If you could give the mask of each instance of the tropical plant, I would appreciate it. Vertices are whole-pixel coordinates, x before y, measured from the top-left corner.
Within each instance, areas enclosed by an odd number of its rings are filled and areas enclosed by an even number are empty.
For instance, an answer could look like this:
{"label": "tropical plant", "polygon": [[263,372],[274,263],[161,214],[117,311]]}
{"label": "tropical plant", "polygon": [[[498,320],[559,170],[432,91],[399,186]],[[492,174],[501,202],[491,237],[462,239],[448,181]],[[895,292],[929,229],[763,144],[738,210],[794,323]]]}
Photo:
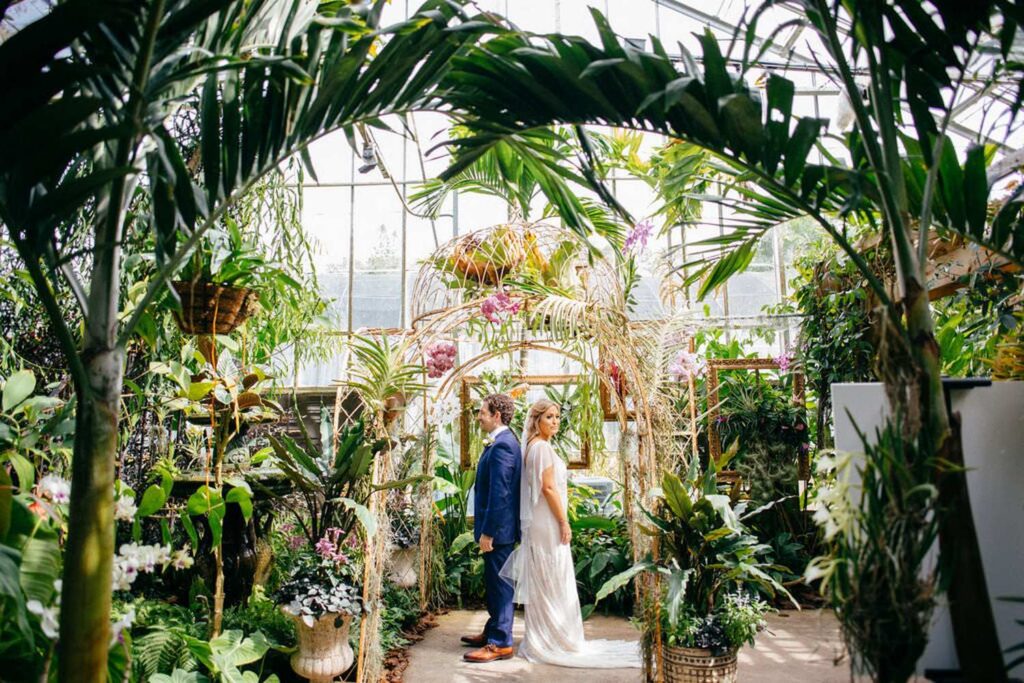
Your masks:
{"label": "tropical plant", "polygon": [[359,421],[336,434],[333,428],[329,411],[321,411],[320,445],[319,449],[303,428],[301,445],[287,435],[271,436],[270,440],[274,453],[274,462],[285,474],[296,490],[301,504],[297,506],[288,500],[284,500],[311,547],[327,536],[328,529],[340,529],[343,538],[347,538],[354,530],[355,523],[358,518],[371,536],[374,532],[376,524],[366,506],[371,490],[369,476],[374,459],[386,445],[386,440],[372,441],[366,436],[363,422]]}
{"label": "tropical plant", "polygon": [[[0,217],[24,264],[66,358],[78,401],[73,480],[60,641],[61,677],[98,680],[104,675],[110,606],[110,570],[113,556],[112,497],[125,349],[146,311],[207,232],[259,178],[327,132],[427,104],[452,55],[490,26],[488,22],[471,23],[457,4],[430,0],[418,14],[384,31],[377,30],[384,2],[355,6],[343,3],[323,5],[325,22],[289,3],[181,0],[74,0],[59,5],[0,45],[0,67],[5,75],[0,94],[9,105],[0,119],[5,152],[0,167]],[[159,271],[129,309],[122,309],[120,272],[126,235],[152,229]],[[199,119],[199,139],[184,146],[175,141],[169,127],[181,115]],[[83,316],[82,337],[69,325],[55,294],[65,286]],[[147,183],[151,199],[139,215],[127,211],[137,185]],[[66,249],[75,234],[83,235],[84,251]],[[196,149],[202,172],[193,174],[189,164]]]}
{"label": "tropical plant", "polygon": [[766,627],[765,617],[770,610],[768,604],[762,600],[745,593],[731,593],[724,596],[720,610],[713,614],[701,616],[691,607],[685,606],[675,622],[670,621],[667,611],[662,613],[663,637],[667,645],[675,647],[711,649],[713,655],[721,655],[747,644],[753,645],[758,632]]}
{"label": "tropical plant", "polygon": [[[479,602],[483,595],[483,564],[473,540],[473,534],[467,520],[469,497],[477,474],[474,469],[462,469],[459,459],[443,439],[437,443],[437,463],[435,467],[434,487],[439,495],[434,503],[435,522],[432,528],[434,541],[431,556],[436,559],[431,569],[431,594],[439,605],[452,598],[459,604]],[[452,426],[445,424],[444,430],[450,437]]]}
{"label": "tropical plant", "polygon": [[[632,546],[630,541],[628,523],[621,514],[621,503],[615,500],[612,516],[602,514],[595,488],[569,482],[567,514],[572,532],[571,549],[574,560],[577,588],[584,619],[588,618],[596,606],[596,595],[606,581],[632,565]],[[626,616],[631,613],[633,593],[627,585],[625,590],[617,591],[604,600],[603,611]]]}
{"label": "tropical plant", "polygon": [[[734,445],[717,461],[703,469],[695,458],[683,479],[671,471],[663,475],[658,509],[643,511],[652,525],[647,532],[660,538],[662,551],[660,559],[645,558],[608,581],[595,596],[600,600],[624,586],[632,578],[642,572],[654,573],[666,579],[667,587],[659,608],[669,628],[665,633],[672,634],[686,624],[698,621],[702,628],[687,638],[710,637],[710,631],[702,637],[703,629],[724,630],[723,614],[727,607],[727,595],[741,591],[763,592],[767,596],[783,595],[796,604],[777,578],[786,568],[765,561],[771,548],[759,542],[743,522],[762,512],[764,508],[749,510],[747,501],[735,502],[719,492],[718,475],[737,451]],[[737,648],[746,642],[725,641],[728,648]],[[725,636],[715,635],[716,642]]]}
{"label": "tropical plant", "polygon": [[[836,475],[835,485],[819,488],[816,515],[825,530],[825,555],[814,559],[805,572],[809,581],[821,580],[821,590],[831,599],[856,668],[869,674],[877,681],[908,681],[927,643],[937,589],[937,574],[928,556],[940,529],[938,489],[927,480],[934,467],[924,449],[903,435],[899,423],[889,423],[876,432],[874,444],[860,434],[864,449],[863,465],[857,465],[849,454],[839,461],[827,457],[818,465],[822,475]],[[855,467],[860,480],[858,484],[850,479]]]}
{"label": "tropical plant", "polygon": [[[744,35],[736,75],[729,72],[718,41],[709,30],[701,37],[702,63],[684,49],[680,68],[656,39],[649,53],[619,39],[596,10],[600,48],[579,37],[500,35],[459,57],[445,79],[447,100],[466,114],[460,120],[470,134],[452,142],[460,155],[444,177],[455,176],[494,146],[543,126],[571,124],[586,149],[585,123],[654,131],[697,146],[713,157],[717,172],[729,178],[724,195],[702,197],[724,204],[738,216],[732,232],[705,245],[722,255],[716,259],[705,253],[690,270],[690,282],[700,281],[699,296],[704,296],[751,263],[759,239],[778,224],[806,215],[824,230],[854,264],[879,302],[881,334],[888,342],[878,369],[894,410],[917,435],[917,444],[938,468],[933,479],[940,481],[940,543],[945,569],[957,578],[948,584],[959,661],[969,679],[1006,680],[970,507],[958,422],[947,413],[925,274],[931,231],[955,233],[1019,266],[1024,262],[1024,225],[1020,221],[1024,189],[1018,188],[989,221],[986,204],[994,185],[1016,165],[1002,162],[987,172],[993,148],[973,144],[961,161],[947,132],[968,81],[992,84],[996,74],[1020,70],[1010,54],[1020,14],[1004,0],[937,4],[926,10],[917,0],[798,1],[793,21],[813,31],[825,49],[820,67],[839,84],[851,103],[856,127],[844,139],[850,162],[846,165],[820,145],[826,120],[793,115],[794,83],[774,73],[765,80],[765,107],[743,78],[768,43],[756,43],[758,21],[780,3],[768,0],[757,6],[736,33]],[[839,222],[851,216],[871,226],[888,243],[885,272],[895,274],[892,288],[877,275]],[[1016,92],[1006,117],[1012,121],[1020,109],[1021,91]],[[563,216],[571,215],[575,207],[549,194]],[[863,63],[866,99],[855,74]],[[610,192],[585,173],[606,201]],[[549,151],[524,146],[522,153],[551,155]],[[826,163],[814,163],[810,152],[820,149]]]}
{"label": "tropical plant", "polygon": [[228,630],[207,641],[187,635],[182,636],[189,651],[206,669],[213,679],[196,672],[176,669],[170,674],[156,674],[149,679],[154,683],[207,683],[211,680],[227,683],[277,683],[278,677],[273,674],[264,678],[259,673],[249,670],[243,671],[240,667],[261,661],[272,645],[260,631],[253,632],[247,636],[242,630]]}
{"label": "tropical plant", "polygon": [[407,646],[410,641],[404,636],[406,630],[415,625],[423,613],[419,603],[419,591],[415,589],[403,589],[388,584],[383,593],[382,600],[382,624],[381,647],[384,652],[389,652],[393,649]]}
{"label": "tropical plant", "polygon": [[31,491],[36,482],[36,472],[53,470],[62,471],[70,455],[74,421],[73,405],[51,396],[37,393],[36,375],[32,370],[23,369],[13,373],[4,381],[0,409],[0,463],[9,463],[16,478],[15,485],[23,492]]}
{"label": "tropical plant", "polygon": [[225,463],[230,453],[243,454],[246,461],[250,460],[247,447],[236,442],[251,425],[275,419],[282,413],[280,406],[263,394],[270,379],[261,368],[252,368],[250,372],[240,368],[228,350],[216,354],[214,340],[203,346],[205,362],[199,373],[192,375],[179,362],[153,363],[151,371],[169,376],[177,386],[179,394],[164,406],[168,409],[182,410],[188,418],[210,426],[209,453],[204,470],[213,475],[213,481],[200,486],[187,500],[187,513],[181,519],[194,548],[199,549],[199,538],[190,516],[200,516],[206,519],[215,560],[214,607],[211,623],[211,635],[216,636],[220,631],[224,605],[224,563],[222,537],[228,504],[237,504],[246,524],[252,516],[253,508],[251,487],[243,478],[236,476],[225,478]]}
{"label": "tropical plant", "polygon": [[562,427],[552,440],[552,444],[559,455],[564,459],[569,459],[571,452],[579,452],[586,442],[592,453],[604,450],[604,434],[603,430],[604,414],[600,401],[599,382],[597,376],[581,377],[580,382],[558,386],[544,386],[545,396],[559,406]]}
{"label": "tropical plant", "polygon": [[817,414],[815,434],[819,447],[828,447],[831,443],[832,408],[831,403],[831,383],[867,381],[874,377],[872,370],[875,353],[872,295],[862,275],[852,261],[831,254],[825,260],[816,255],[795,262],[799,275],[794,281],[793,298],[802,316],[800,322],[799,355],[810,387],[817,398]]}
{"label": "tropical plant", "polygon": [[405,399],[414,393],[426,389],[423,380],[424,366],[408,361],[409,348],[404,343],[393,344],[386,334],[379,338],[355,335],[349,342],[354,361],[348,385],[359,392],[362,402],[369,410],[372,421],[381,426],[386,426],[404,406]]}

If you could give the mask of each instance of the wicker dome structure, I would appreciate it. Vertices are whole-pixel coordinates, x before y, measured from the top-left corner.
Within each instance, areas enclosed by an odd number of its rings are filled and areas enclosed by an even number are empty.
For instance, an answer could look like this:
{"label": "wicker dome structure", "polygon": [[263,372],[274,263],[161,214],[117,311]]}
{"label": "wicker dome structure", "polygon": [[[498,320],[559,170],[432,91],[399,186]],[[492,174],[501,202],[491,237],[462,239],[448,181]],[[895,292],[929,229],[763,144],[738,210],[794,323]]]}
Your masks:
{"label": "wicker dome structure", "polygon": [[421,267],[415,282],[411,308],[413,328],[448,327],[443,321],[469,308],[478,308],[481,301],[496,293],[502,293],[526,306],[530,299],[558,296],[610,310],[622,310],[623,294],[613,263],[598,254],[573,232],[545,223],[512,222],[494,225],[459,236],[442,245]]}

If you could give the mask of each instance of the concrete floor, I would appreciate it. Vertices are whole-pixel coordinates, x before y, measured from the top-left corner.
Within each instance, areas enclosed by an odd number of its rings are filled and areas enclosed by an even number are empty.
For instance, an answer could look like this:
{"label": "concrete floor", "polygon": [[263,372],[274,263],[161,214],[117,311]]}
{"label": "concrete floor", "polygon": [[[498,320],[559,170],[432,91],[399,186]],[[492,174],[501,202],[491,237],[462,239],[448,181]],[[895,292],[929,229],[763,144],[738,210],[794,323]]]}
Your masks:
{"label": "concrete floor", "polygon": [[[409,664],[404,677],[405,683],[488,683],[496,681],[528,681],[568,683],[629,683],[642,680],[637,670],[574,669],[532,664],[518,658],[486,664],[470,664],[460,658],[466,650],[459,641],[460,635],[480,633],[486,620],[486,612],[453,611],[438,618],[438,626],[426,632],[424,639],[409,650]],[[841,658],[843,651],[835,617],[828,611],[786,611],[770,617],[768,630],[760,635],[755,648],[746,647],[740,651],[738,678],[743,683],[847,683],[851,680],[845,659],[837,666],[834,661]],[[625,619],[595,616],[584,623],[587,638],[625,639],[638,640],[639,634]],[[514,633],[517,641],[522,638],[522,612],[517,614]]]}

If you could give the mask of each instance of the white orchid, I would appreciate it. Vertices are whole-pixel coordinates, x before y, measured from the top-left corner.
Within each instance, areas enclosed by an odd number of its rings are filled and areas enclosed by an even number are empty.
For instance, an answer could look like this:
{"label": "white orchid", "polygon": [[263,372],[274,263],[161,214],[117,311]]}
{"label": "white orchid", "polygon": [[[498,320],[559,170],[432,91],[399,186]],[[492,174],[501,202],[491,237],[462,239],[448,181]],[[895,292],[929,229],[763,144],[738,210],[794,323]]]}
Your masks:
{"label": "white orchid", "polygon": [[114,513],[115,519],[119,521],[132,521],[137,511],[137,507],[132,496],[127,495],[123,495],[116,500]]}
{"label": "white orchid", "polygon": [[40,495],[51,500],[55,503],[60,504],[69,504],[71,487],[68,481],[56,475],[46,475],[40,481],[38,486]]}

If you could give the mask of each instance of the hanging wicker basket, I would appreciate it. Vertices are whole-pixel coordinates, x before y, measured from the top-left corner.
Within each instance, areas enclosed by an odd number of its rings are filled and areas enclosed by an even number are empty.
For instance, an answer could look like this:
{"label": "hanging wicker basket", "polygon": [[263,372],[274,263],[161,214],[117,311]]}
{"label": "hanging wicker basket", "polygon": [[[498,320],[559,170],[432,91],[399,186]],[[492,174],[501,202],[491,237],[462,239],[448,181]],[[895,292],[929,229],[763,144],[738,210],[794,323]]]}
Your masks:
{"label": "hanging wicker basket", "polygon": [[664,674],[664,683],[735,683],[737,679],[737,655],[735,649],[724,655],[713,655],[709,649],[675,647],[665,646],[663,650]]}
{"label": "hanging wicker basket", "polygon": [[505,275],[516,270],[526,258],[526,240],[522,234],[509,226],[502,226],[487,234],[473,233],[466,235],[455,244],[452,254],[453,269],[464,277],[491,286],[499,284]]}
{"label": "hanging wicker basket", "polygon": [[244,322],[255,310],[258,300],[256,292],[249,288],[221,285],[205,282],[175,281],[171,284],[181,299],[182,311],[174,314],[179,327],[185,334],[226,334],[231,332]]}

